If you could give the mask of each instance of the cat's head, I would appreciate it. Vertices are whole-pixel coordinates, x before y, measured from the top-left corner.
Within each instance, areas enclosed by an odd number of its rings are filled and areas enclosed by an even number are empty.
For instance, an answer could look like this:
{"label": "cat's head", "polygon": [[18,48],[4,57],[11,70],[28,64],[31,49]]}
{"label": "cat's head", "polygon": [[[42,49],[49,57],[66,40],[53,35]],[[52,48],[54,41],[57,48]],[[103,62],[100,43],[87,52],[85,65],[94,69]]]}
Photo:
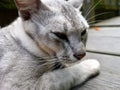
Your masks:
{"label": "cat's head", "polygon": [[64,62],[63,61],[67,62],[71,61],[73,62],[79,60],[85,56],[86,50],[85,48],[87,36],[87,29],[89,26],[79,10],[80,10],[81,6],[82,6],[83,0],[16,0],[16,2],[19,12],[20,16],[23,20],[24,25],[24,29],[31,39],[33,39],[42,51],[43,52],[48,56],[53,57],[57,57],[60,62]]}

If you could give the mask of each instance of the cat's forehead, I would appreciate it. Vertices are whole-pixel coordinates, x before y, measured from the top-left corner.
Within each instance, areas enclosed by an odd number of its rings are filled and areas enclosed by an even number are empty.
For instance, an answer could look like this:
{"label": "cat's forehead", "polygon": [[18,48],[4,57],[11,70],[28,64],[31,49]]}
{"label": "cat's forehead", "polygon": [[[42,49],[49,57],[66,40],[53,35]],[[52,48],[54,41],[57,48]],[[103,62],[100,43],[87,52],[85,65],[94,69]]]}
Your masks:
{"label": "cat's forehead", "polygon": [[50,7],[50,11],[51,9],[53,12],[57,11],[55,12],[60,12],[61,14],[61,12],[65,13],[69,12],[74,11],[75,8],[70,4],[64,0],[42,0],[42,1],[49,9]]}
{"label": "cat's forehead", "polygon": [[34,16],[33,19],[36,23],[37,21],[39,25],[40,23],[40,27],[42,25],[45,29],[46,30],[48,31],[46,32],[51,31],[65,32],[66,29],[69,33],[69,31],[79,30],[83,30],[83,29],[88,27],[88,25],[86,21],[81,14],[81,12],[77,10],[71,5],[66,2],[67,1],[61,0],[42,0],[42,1],[49,9],[48,11],[44,11],[44,10],[39,12],[39,16]]}

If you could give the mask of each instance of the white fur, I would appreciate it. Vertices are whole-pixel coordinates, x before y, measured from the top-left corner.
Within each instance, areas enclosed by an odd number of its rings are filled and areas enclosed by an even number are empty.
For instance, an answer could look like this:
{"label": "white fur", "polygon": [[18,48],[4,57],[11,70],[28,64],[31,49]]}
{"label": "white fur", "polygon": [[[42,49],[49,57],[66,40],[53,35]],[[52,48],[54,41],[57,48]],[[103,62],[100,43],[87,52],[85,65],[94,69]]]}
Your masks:
{"label": "white fur", "polygon": [[[13,37],[19,39],[21,40],[19,41],[21,41],[23,46],[33,54],[37,56],[41,56],[41,51],[40,53],[39,48],[32,39],[28,36],[27,36],[23,26],[23,22],[21,18],[19,17],[12,25],[14,29],[10,30],[10,32],[11,32]],[[29,27],[29,26],[28,25],[28,27]],[[32,26],[31,25],[31,27],[32,27]],[[16,31],[16,29],[17,29],[17,30]],[[28,42],[29,42],[29,43],[28,44]]]}
{"label": "white fur", "polygon": [[40,82],[36,82],[40,84],[41,84],[41,86],[37,88],[41,88],[38,90],[69,90],[71,86],[75,86],[81,84],[90,77],[95,75],[99,73],[100,67],[100,65],[98,61],[93,59],[89,59],[89,60],[84,61],[80,63],[69,68],[68,68],[61,70],[56,71],[48,73],[46,73],[46,74],[42,76],[42,78]]}
{"label": "white fur", "polygon": [[84,0],[68,0],[68,2],[76,8],[79,9],[81,8]]}

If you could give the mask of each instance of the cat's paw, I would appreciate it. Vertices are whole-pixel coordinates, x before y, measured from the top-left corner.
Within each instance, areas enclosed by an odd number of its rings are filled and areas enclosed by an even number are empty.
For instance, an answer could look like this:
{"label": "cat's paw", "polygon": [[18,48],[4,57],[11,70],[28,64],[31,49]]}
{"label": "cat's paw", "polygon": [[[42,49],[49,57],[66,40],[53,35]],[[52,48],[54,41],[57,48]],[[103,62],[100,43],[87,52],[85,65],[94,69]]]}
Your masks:
{"label": "cat's paw", "polygon": [[100,64],[97,60],[93,59],[89,59],[87,60],[86,60],[82,62],[81,61],[81,65],[82,67],[85,72],[86,75],[87,73],[88,77],[90,77],[95,76],[99,74],[100,70]]}

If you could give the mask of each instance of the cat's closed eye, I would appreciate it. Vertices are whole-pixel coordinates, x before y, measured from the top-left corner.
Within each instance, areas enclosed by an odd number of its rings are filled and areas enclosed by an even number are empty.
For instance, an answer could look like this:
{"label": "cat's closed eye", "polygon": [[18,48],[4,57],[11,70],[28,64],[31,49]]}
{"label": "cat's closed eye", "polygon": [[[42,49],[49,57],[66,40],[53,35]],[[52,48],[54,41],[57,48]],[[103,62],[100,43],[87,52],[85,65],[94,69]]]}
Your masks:
{"label": "cat's closed eye", "polygon": [[63,40],[68,41],[68,39],[65,33],[57,32],[51,32],[58,37],[58,38]]}

